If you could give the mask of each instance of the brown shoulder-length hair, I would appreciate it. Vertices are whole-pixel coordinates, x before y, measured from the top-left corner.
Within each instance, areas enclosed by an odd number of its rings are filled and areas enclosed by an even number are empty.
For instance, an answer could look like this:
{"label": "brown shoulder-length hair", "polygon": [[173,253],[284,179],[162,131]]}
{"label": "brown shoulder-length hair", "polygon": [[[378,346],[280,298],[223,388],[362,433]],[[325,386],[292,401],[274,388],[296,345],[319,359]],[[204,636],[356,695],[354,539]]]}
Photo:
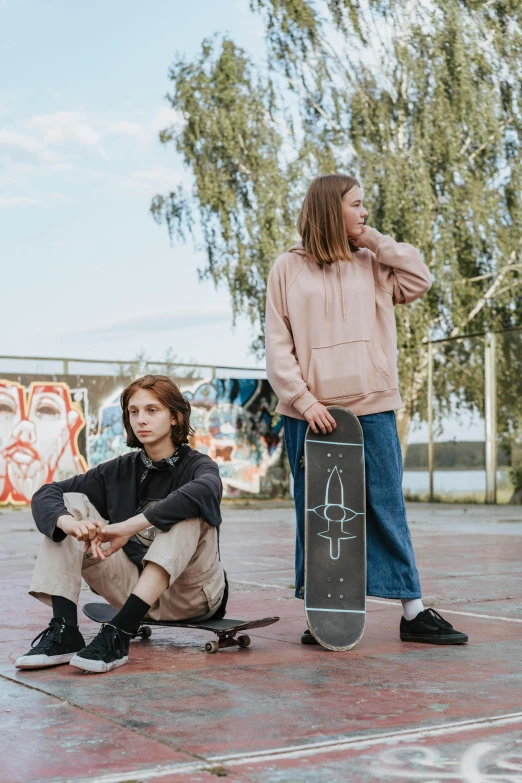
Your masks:
{"label": "brown shoulder-length hair", "polygon": [[135,392],[141,389],[149,390],[160,402],[168,408],[178,422],[171,427],[171,438],[175,446],[188,442],[188,438],[194,435],[194,431],[190,425],[191,407],[190,403],[182,394],[178,386],[169,378],[163,375],[146,375],[134,381],[121,393],[120,400],[122,409],[123,425],[126,435],[128,447],[142,447],[142,444],[136,436],[130,424],[129,411],[129,400]]}
{"label": "brown shoulder-length hair", "polygon": [[310,184],[300,211],[297,226],[307,256],[313,259],[322,267],[325,263],[330,264],[338,260],[352,260],[353,256],[347,236],[342,211],[342,199],[345,194],[360,184],[355,178],[341,174],[332,174],[317,177]]}

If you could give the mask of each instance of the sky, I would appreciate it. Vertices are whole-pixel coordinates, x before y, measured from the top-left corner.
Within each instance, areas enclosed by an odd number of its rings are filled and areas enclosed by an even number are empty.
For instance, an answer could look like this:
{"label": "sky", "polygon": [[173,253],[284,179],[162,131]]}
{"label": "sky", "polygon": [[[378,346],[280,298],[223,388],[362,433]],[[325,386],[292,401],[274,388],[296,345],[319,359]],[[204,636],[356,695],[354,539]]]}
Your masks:
{"label": "sky", "polygon": [[[249,322],[241,317],[233,329],[228,291],[199,281],[197,271],[206,262],[191,243],[171,245],[166,227],[156,225],[149,212],[152,197],[183,183],[190,188],[191,176],[173,147],[160,144],[157,132],[178,119],[164,97],[169,90],[168,69],[179,53],[191,59],[198,53],[203,38],[227,32],[259,61],[265,55],[262,21],[248,10],[248,0],[169,0],[72,3],[61,0],[0,0],[0,73],[4,76],[0,84],[0,310],[4,327],[0,332],[0,355],[63,356],[132,361],[140,352],[151,360],[163,361],[169,348],[180,362],[249,367],[264,367],[248,350],[254,336]],[[448,424],[445,437],[483,438],[483,424],[470,416]],[[425,425],[412,432],[411,441],[425,441]]]}
{"label": "sky", "polygon": [[149,212],[151,198],[182,182],[190,187],[191,175],[174,149],[160,144],[157,133],[177,118],[164,97],[169,89],[168,68],[178,54],[195,57],[205,36],[226,32],[256,55],[263,56],[262,24],[248,9],[248,0],[155,0],[150,3],[117,0],[71,3],[63,0],[0,0],[0,27],[2,31],[0,101],[0,256],[2,268],[0,354],[62,356],[132,360],[141,351],[153,360],[162,360],[170,348],[179,361],[254,367],[263,365],[248,350],[253,337],[249,321],[240,318],[234,330],[228,293],[198,279],[197,269],[204,266],[204,256],[194,250],[192,242],[171,245],[166,227],[156,225]]}

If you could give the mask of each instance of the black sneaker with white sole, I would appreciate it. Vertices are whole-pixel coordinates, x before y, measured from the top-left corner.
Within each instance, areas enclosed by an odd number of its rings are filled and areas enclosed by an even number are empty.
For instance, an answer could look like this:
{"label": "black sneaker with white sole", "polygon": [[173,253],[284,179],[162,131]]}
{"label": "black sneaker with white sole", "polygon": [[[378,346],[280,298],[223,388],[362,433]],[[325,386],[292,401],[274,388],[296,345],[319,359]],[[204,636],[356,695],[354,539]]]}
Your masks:
{"label": "black sneaker with white sole", "polygon": [[18,658],[15,663],[16,667],[22,669],[35,669],[69,663],[75,654],[84,648],[85,641],[78,627],[67,625],[62,617],[52,617],[48,627],[35,638],[28,653]]}
{"label": "black sneaker with white sole", "polygon": [[438,612],[431,608],[428,608],[419,613],[413,620],[408,621],[402,616],[400,626],[400,637],[401,641],[443,645],[448,645],[463,644],[468,642],[468,636],[454,629],[452,625],[443,618]]}
{"label": "black sneaker with white sole", "polygon": [[89,672],[97,673],[108,672],[128,662],[129,643],[133,635],[115,627],[110,624],[103,624],[100,631],[93,640],[70,660],[71,665]]}

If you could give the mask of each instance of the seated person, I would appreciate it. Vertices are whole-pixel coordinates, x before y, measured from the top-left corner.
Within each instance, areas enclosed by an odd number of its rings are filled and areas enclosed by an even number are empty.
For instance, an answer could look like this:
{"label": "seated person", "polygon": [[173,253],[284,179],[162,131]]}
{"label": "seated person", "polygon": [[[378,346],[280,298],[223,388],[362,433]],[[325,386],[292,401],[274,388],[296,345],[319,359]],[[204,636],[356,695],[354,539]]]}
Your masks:
{"label": "seated person", "polygon": [[[147,375],[133,382],[120,395],[127,445],[139,449],[101,464],[79,476],[45,485],[34,494],[31,508],[38,530],[44,534],[29,593],[51,607],[54,614],[48,627],[37,636],[29,652],[16,660],[17,668],[30,669],[66,663],[91,672],[105,672],[128,662],[129,640],[144,618],[165,621],[224,617],[228,591],[225,573],[219,558],[218,531],[221,520],[222,485],[217,465],[210,457],[188,447],[191,407],[174,382],[165,376]],[[105,624],[93,640],[86,646],[78,626],[77,607],[82,577],[94,591],[119,610],[110,624]]]}

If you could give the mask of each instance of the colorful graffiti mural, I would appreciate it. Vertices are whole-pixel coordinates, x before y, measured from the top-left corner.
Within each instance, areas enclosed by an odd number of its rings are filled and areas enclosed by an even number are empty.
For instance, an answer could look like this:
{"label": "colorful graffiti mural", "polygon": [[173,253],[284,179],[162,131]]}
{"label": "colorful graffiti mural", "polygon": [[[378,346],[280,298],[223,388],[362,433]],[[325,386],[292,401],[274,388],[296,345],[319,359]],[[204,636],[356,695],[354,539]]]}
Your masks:
{"label": "colorful graffiti mural", "polygon": [[89,438],[89,462],[91,467],[114,458],[131,450],[126,445],[124,432],[122,424],[122,413],[120,403],[120,395],[123,387],[110,395],[108,399],[102,403],[96,416],[92,417]]}
{"label": "colorful graffiti mural", "polygon": [[[69,477],[128,451],[122,426],[119,398],[121,391],[130,379],[116,379],[109,390],[104,379],[77,379],[90,388],[73,389],[65,382],[35,381],[26,386],[13,380],[0,380],[0,504],[29,502],[35,491],[44,483]],[[279,495],[284,489],[286,478],[281,467],[283,449],[281,416],[274,413],[277,400],[267,380],[245,379],[177,380],[192,407],[191,422],[195,432],[190,446],[210,455],[219,466],[226,497],[255,494]]]}
{"label": "colorful graffiti mural", "polygon": [[192,408],[191,422],[195,432],[193,447],[210,455],[219,465],[225,495],[230,497],[245,493],[260,494],[263,479],[268,475],[270,467],[279,464],[282,451],[282,418],[275,413],[276,397],[267,381],[252,379],[215,379],[210,382],[197,382],[193,387],[182,387],[183,394],[190,400]]}
{"label": "colorful graffiti mural", "polygon": [[[190,400],[192,409],[191,422],[195,435],[191,442],[191,446],[208,455],[219,465],[225,496],[231,497],[244,493],[260,494],[262,482],[271,468],[280,462],[282,450],[282,418],[274,413],[276,398],[267,381],[252,379],[215,379],[211,381],[197,381],[190,385],[179,383],[183,394]],[[120,389],[101,406],[98,418],[93,427],[89,439],[90,464],[95,465],[129,450],[125,444],[119,400]]]}
{"label": "colorful graffiti mural", "polygon": [[83,472],[87,469],[87,462],[78,445],[78,435],[86,425],[85,413],[86,395],[85,390],[72,390],[64,383],[32,383],[28,389],[16,382],[0,379],[0,503],[24,504],[28,502],[36,490],[44,484]]}

